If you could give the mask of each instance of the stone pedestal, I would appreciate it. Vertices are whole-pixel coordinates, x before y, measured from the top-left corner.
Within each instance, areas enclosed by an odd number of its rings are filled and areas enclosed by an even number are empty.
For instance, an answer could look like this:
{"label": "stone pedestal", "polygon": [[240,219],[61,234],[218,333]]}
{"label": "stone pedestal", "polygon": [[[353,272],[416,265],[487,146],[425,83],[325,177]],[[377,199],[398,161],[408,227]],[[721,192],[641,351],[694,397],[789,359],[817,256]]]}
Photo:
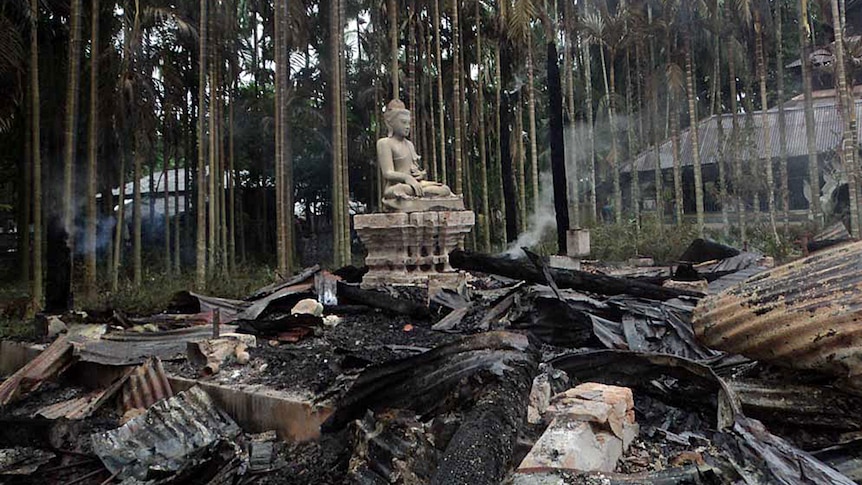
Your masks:
{"label": "stone pedestal", "polygon": [[461,245],[466,234],[470,232],[475,223],[475,214],[471,211],[431,211],[407,213],[379,213],[354,216],[354,226],[367,251],[365,262],[370,271],[362,279],[362,287],[370,288],[393,284],[414,285],[427,285],[431,279],[445,286],[456,286],[462,276],[449,266],[448,253]]}

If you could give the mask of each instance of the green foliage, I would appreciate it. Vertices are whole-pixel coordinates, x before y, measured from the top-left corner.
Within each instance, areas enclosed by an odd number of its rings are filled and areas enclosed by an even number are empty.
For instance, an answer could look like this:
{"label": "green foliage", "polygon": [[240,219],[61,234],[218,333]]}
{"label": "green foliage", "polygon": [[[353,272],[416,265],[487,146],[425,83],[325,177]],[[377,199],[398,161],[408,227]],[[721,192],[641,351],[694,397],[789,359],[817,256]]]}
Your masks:
{"label": "green foliage", "polygon": [[[178,276],[163,272],[145,271],[142,287],[136,289],[129,281],[114,293],[103,291],[93,300],[82,298],[76,302],[76,307],[94,309],[119,309],[130,314],[141,315],[150,315],[164,311],[174,295],[178,292],[194,288],[194,273],[185,273]],[[256,289],[276,281],[278,276],[267,266],[247,266],[237,268],[231,277],[215,276],[208,283],[207,295],[227,298],[240,299],[250,294]]]}
{"label": "green foliage", "polygon": [[693,224],[685,224],[680,226],[666,225],[662,228],[654,217],[644,217],[639,228],[633,219],[625,221],[620,224],[612,224],[595,226],[591,228],[591,258],[612,262],[625,261],[630,258],[638,256],[645,256],[652,257],[658,263],[667,263],[675,261],[683,252],[693,239],[697,238],[697,227]]}

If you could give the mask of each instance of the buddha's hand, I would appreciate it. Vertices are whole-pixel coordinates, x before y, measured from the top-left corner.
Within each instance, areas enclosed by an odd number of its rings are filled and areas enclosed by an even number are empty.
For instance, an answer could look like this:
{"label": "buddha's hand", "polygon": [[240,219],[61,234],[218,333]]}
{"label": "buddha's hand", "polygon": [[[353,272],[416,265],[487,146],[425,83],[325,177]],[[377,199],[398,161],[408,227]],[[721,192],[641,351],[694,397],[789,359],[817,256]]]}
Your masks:
{"label": "buddha's hand", "polygon": [[408,185],[412,188],[416,197],[424,197],[424,191],[419,181],[411,177],[409,181],[408,180]]}
{"label": "buddha's hand", "polygon": [[421,170],[417,168],[415,168],[411,170],[411,174],[416,180],[421,181],[425,180],[426,178],[427,173],[425,170]]}

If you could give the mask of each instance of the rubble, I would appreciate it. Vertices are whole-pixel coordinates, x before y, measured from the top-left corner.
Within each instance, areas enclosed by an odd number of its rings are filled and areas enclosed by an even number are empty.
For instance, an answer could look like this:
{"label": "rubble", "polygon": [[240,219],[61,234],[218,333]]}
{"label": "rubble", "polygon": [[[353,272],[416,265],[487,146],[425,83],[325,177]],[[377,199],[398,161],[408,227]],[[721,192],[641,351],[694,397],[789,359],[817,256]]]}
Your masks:
{"label": "rubble", "polygon": [[[359,287],[363,271],[352,267],[330,274],[315,267],[257,291],[244,300],[228,300],[190,293],[178,295],[168,313],[147,317],[115,314],[83,334],[75,323],[39,355],[0,385],[0,449],[38,458],[26,478],[47,483],[114,478],[126,481],[241,483],[256,479],[261,483],[546,484],[648,483],[846,484],[862,478],[862,401],[845,386],[856,378],[852,322],[856,315],[854,272],[862,242],[838,245],[776,269],[758,253],[696,241],[677,267],[606,267],[584,261],[581,271],[558,269],[531,252],[521,261],[454,251],[449,258],[454,267],[486,273],[469,275],[458,288]],[[51,450],[61,436],[93,436],[80,450],[83,466],[58,476],[56,468],[76,464]],[[219,337],[214,339],[214,320],[220,320]]]}
{"label": "rubble", "polygon": [[834,247],[754,276],[722,293],[706,298],[699,302],[691,321],[699,340],[710,347],[793,368],[819,370],[844,379],[851,386],[862,389],[862,365],[858,356],[861,350],[858,335],[859,304],[862,294],[858,282],[862,261],[862,243],[858,242]]}
{"label": "rubble", "polygon": [[155,476],[180,472],[189,460],[189,456],[218,442],[222,439],[233,439],[241,432],[232,419],[217,408],[207,394],[198,388],[193,388],[151,406],[145,413],[132,419],[121,427],[108,432],[96,434],[91,437],[94,451],[109,471],[116,473],[122,479],[133,477],[139,480],[146,480]]}
{"label": "rubble", "polygon": [[592,383],[585,383],[552,397],[547,411],[551,420],[548,427],[518,467],[519,472],[548,468],[587,472],[596,471],[612,472],[623,454],[628,449],[638,432],[634,414],[634,404],[631,389]]}

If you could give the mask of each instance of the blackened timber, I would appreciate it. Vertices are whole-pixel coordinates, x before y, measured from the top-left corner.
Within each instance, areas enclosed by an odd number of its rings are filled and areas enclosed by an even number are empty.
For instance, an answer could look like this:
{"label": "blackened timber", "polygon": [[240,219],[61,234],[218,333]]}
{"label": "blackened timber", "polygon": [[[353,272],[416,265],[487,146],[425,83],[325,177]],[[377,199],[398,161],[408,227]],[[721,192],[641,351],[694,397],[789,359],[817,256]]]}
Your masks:
{"label": "blackened timber", "polygon": [[362,289],[358,286],[340,282],[338,282],[337,289],[339,299],[343,298],[355,303],[381,309],[398,314],[402,314],[419,318],[424,318],[428,316],[429,312],[426,306],[407,300],[394,298],[383,292]]}
{"label": "blackened timber", "polygon": [[[663,301],[683,296],[702,297],[702,293],[686,290],[667,288],[636,280],[571,270],[551,269],[549,270],[558,287],[605,295],[618,295],[622,294]],[[542,272],[527,260],[512,259],[502,256],[494,256],[455,249],[449,256],[450,265],[458,269],[493,274],[537,284],[549,284]]]}
{"label": "blackened timber", "polygon": [[552,41],[547,43],[547,82],[549,94],[551,163],[553,178],[553,187],[558,249],[558,254],[565,254],[567,246],[567,233],[570,225],[568,207],[567,180],[564,143],[561,82],[556,45],[556,39],[552,37]]}

